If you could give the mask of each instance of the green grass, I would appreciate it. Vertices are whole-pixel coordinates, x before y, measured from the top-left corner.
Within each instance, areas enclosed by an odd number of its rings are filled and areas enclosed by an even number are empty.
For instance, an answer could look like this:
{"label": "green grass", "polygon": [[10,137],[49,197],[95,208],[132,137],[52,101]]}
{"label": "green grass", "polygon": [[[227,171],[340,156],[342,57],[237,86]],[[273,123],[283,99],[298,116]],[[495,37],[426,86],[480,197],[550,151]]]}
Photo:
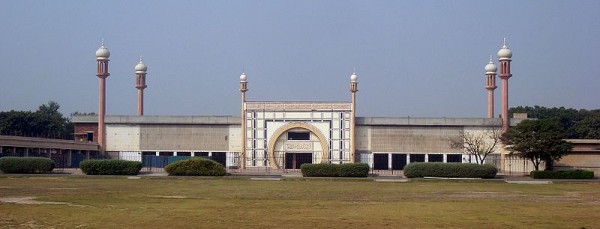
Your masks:
{"label": "green grass", "polygon": [[600,183],[571,184],[533,185],[510,184],[495,182],[479,182],[423,181],[404,183],[386,183],[349,180],[333,180],[253,181],[244,179],[162,178],[148,178],[129,180],[124,177],[30,176],[0,176],[0,198],[15,197],[35,197],[37,201],[60,202],[71,204],[21,204],[0,202],[0,227],[5,228],[163,228],[349,228],[573,228],[600,228],[598,217],[600,210]]}

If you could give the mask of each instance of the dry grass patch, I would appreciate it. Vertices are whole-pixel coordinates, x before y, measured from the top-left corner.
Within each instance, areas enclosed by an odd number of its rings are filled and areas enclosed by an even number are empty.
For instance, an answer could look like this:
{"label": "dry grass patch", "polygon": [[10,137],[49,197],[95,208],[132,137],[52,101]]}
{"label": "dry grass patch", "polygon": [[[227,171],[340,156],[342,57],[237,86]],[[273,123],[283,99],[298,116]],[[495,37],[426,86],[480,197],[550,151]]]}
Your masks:
{"label": "dry grass patch", "polygon": [[306,181],[255,181],[235,179],[174,179],[170,178],[129,180],[123,177],[94,179],[72,177],[64,179],[30,179],[26,178],[10,179],[0,177],[0,198],[24,196],[36,197],[36,201],[60,202],[90,207],[80,208],[64,205],[48,204],[28,205],[0,202],[0,224],[19,228],[33,222],[39,228],[71,228],[75,227],[98,228],[188,228],[192,227],[213,228],[305,228],[309,227],[342,228],[356,227],[381,228],[429,228],[433,227],[454,228],[600,228],[600,224],[595,213],[600,211],[600,187],[599,183],[577,184],[527,185],[481,182],[455,182],[449,181],[394,183],[351,181],[310,180]]}

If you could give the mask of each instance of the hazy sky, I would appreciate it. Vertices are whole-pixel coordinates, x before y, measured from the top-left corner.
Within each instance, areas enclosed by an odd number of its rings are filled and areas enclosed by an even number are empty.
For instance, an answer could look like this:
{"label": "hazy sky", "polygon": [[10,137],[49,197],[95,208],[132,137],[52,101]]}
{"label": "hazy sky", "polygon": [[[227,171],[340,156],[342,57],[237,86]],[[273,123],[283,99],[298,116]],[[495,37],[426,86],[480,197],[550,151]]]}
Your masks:
{"label": "hazy sky", "polygon": [[[496,54],[505,36],[513,53],[512,76],[510,80],[510,106],[527,105],[558,106],[591,109],[600,109],[600,1],[519,1],[0,1],[0,110],[33,110],[50,100],[58,102],[63,113],[82,112],[97,112],[98,82],[96,71],[95,53],[103,37],[110,52],[110,76],[107,80],[107,115],[134,115],[136,111],[136,94],[133,69],[142,54],[148,67],[145,111],[146,115],[239,115],[240,102],[239,75],[245,68],[249,83],[248,100],[350,101],[349,77],[355,67],[359,75],[358,116],[484,117],[486,113],[486,97],[484,67],[492,53],[497,64]],[[500,108],[500,79],[496,95],[496,116]]]}

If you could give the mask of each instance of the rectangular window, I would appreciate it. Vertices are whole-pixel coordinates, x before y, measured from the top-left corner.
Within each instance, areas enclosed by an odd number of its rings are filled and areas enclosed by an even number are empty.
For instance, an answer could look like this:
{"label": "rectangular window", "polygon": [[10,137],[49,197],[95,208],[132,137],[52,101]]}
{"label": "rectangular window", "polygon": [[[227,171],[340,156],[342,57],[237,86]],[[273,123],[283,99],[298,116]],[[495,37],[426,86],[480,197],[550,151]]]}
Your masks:
{"label": "rectangular window", "polygon": [[288,140],[310,140],[310,132],[288,132]]}
{"label": "rectangular window", "polygon": [[159,152],[159,156],[173,156],[173,152]]}
{"label": "rectangular window", "polygon": [[209,153],[208,155],[208,152],[196,152],[195,151],[194,156],[199,157],[208,157]]}
{"label": "rectangular window", "polygon": [[177,152],[177,156],[191,156],[191,152]]}

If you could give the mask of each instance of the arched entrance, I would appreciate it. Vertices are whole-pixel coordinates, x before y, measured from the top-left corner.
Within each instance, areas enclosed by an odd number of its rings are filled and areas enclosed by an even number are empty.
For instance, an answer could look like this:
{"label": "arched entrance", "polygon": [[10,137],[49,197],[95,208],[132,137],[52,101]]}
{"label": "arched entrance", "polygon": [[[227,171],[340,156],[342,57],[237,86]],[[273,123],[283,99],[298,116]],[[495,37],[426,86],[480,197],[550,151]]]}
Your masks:
{"label": "arched entrance", "polygon": [[273,134],[269,140],[268,149],[269,163],[271,168],[276,169],[280,169],[282,165],[279,165],[275,159],[275,147],[279,138],[284,134],[289,131],[293,129],[303,129],[309,131],[316,136],[320,144],[322,152],[321,163],[326,163],[329,159],[329,148],[327,142],[327,138],[323,135],[319,129],[312,125],[306,123],[300,122],[293,122],[285,125],[281,127]]}

